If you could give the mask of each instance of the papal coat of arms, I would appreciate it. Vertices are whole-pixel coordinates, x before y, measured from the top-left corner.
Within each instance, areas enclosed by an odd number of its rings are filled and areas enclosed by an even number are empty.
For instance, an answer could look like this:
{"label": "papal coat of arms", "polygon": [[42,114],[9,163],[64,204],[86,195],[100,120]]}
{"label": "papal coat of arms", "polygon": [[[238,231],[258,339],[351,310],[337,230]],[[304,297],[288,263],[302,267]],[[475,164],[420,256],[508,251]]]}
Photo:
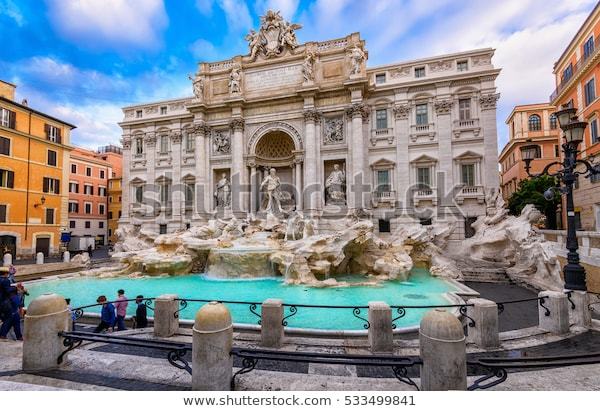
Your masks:
{"label": "papal coat of arms", "polygon": [[301,29],[301,25],[285,21],[278,11],[269,10],[265,15],[261,17],[261,26],[258,32],[251,30],[245,38],[249,43],[250,56],[253,61],[258,54],[262,54],[268,58],[274,57],[279,55],[288,47],[292,50],[298,46],[297,40],[294,30]]}

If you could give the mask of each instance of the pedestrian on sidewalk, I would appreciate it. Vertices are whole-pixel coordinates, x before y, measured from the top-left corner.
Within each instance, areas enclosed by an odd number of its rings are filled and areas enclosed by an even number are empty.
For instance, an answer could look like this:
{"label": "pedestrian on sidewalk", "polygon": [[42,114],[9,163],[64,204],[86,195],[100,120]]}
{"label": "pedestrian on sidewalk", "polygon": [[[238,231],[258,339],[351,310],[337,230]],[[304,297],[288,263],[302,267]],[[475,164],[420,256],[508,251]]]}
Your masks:
{"label": "pedestrian on sidewalk", "polygon": [[116,313],[116,324],[118,331],[122,331],[126,330],[125,324],[124,322],[126,314],[128,303],[127,298],[123,289],[119,289],[117,299],[115,303]]}
{"label": "pedestrian on sidewalk", "polygon": [[138,295],[135,300],[137,305],[135,319],[136,324],[136,328],[144,328],[148,326],[147,313],[147,307],[145,303],[143,295]]}
{"label": "pedestrian on sidewalk", "polygon": [[5,340],[11,328],[14,330],[16,340],[21,341],[23,340],[21,330],[21,317],[19,311],[20,303],[21,299],[16,289],[14,289],[9,293],[10,310],[10,314],[6,318],[2,324],[0,328],[0,339]]}
{"label": "pedestrian on sidewalk", "polygon": [[9,275],[9,271],[8,267],[0,267],[0,320],[7,321],[12,314],[12,310],[10,298],[11,293],[15,290],[10,281],[8,277]]}
{"label": "pedestrian on sidewalk", "polygon": [[91,245],[89,245],[87,249],[88,254],[90,258],[91,259],[93,255],[93,249]]}
{"label": "pedestrian on sidewalk", "polygon": [[95,329],[93,333],[99,333],[105,330],[107,330],[113,327],[115,323],[116,318],[114,305],[110,302],[108,302],[106,296],[102,295],[98,297],[97,302],[102,304],[101,317],[101,321]]}
{"label": "pedestrian on sidewalk", "polygon": [[9,275],[8,277],[11,283],[15,283],[15,278],[17,270],[15,266],[12,263],[9,267]]}

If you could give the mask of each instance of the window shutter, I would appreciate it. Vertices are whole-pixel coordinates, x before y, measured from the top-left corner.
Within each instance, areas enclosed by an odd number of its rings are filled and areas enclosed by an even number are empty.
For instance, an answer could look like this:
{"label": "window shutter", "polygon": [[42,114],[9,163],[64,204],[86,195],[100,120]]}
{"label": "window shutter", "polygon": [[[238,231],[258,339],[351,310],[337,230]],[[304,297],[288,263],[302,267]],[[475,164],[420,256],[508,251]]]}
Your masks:
{"label": "window shutter", "polygon": [[14,188],[14,172],[12,171],[7,171],[7,188]]}
{"label": "window shutter", "polygon": [[62,131],[59,127],[57,130],[57,143],[61,143],[62,139],[62,133],[61,133]]}
{"label": "window shutter", "polygon": [[9,111],[9,128],[14,129],[16,129],[16,113],[13,111]]}
{"label": "window shutter", "polygon": [[47,139],[50,139],[50,125],[46,124],[44,125],[44,129],[46,136]]}
{"label": "window shutter", "polygon": [[49,187],[49,185],[48,178],[44,177],[43,180],[43,192],[48,193]]}
{"label": "window shutter", "polygon": [[59,179],[55,179],[55,194],[60,194],[60,181]]}
{"label": "window shutter", "polygon": [[7,222],[6,214],[7,208],[7,206],[5,205],[0,205],[0,222],[4,223]]}

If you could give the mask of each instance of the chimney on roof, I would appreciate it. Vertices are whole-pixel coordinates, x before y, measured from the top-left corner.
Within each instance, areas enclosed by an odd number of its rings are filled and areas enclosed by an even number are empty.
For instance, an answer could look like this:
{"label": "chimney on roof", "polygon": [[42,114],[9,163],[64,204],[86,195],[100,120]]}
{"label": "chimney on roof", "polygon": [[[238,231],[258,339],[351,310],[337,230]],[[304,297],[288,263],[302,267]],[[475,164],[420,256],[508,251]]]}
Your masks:
{"label": "chimney on roof", "polygon": [[14,101],[15,97],[15,92],[16,86],[13,84],[0,80],[0,97],[3,97],[12,101]]}

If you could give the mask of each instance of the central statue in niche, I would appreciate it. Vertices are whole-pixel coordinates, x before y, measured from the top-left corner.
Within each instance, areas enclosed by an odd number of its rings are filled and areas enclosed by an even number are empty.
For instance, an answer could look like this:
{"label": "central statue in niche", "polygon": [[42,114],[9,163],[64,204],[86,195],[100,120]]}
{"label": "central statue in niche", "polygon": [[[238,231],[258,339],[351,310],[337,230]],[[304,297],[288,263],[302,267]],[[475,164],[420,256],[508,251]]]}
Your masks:
{"label": "central statue in niche", "polygon": [[282,213],[281,202],[282,196],[281,187],[281,183],[280,179],[276,174],[276,168],[270,168],[269,173],[265,177],[261,184],[260,189],[265,191],[266,197],[265,201],[267,203],[265,207],[266,212],[274,215],[278,215]]}
{"label": "central statue in niche", "polygon": [[340,169],[339,164],[335,164],[333,170],[330,174],[326,180],[325,184],[326,194],[326,205],[346,205],[346,199],[345,188],[346,180],[345,173]]}

